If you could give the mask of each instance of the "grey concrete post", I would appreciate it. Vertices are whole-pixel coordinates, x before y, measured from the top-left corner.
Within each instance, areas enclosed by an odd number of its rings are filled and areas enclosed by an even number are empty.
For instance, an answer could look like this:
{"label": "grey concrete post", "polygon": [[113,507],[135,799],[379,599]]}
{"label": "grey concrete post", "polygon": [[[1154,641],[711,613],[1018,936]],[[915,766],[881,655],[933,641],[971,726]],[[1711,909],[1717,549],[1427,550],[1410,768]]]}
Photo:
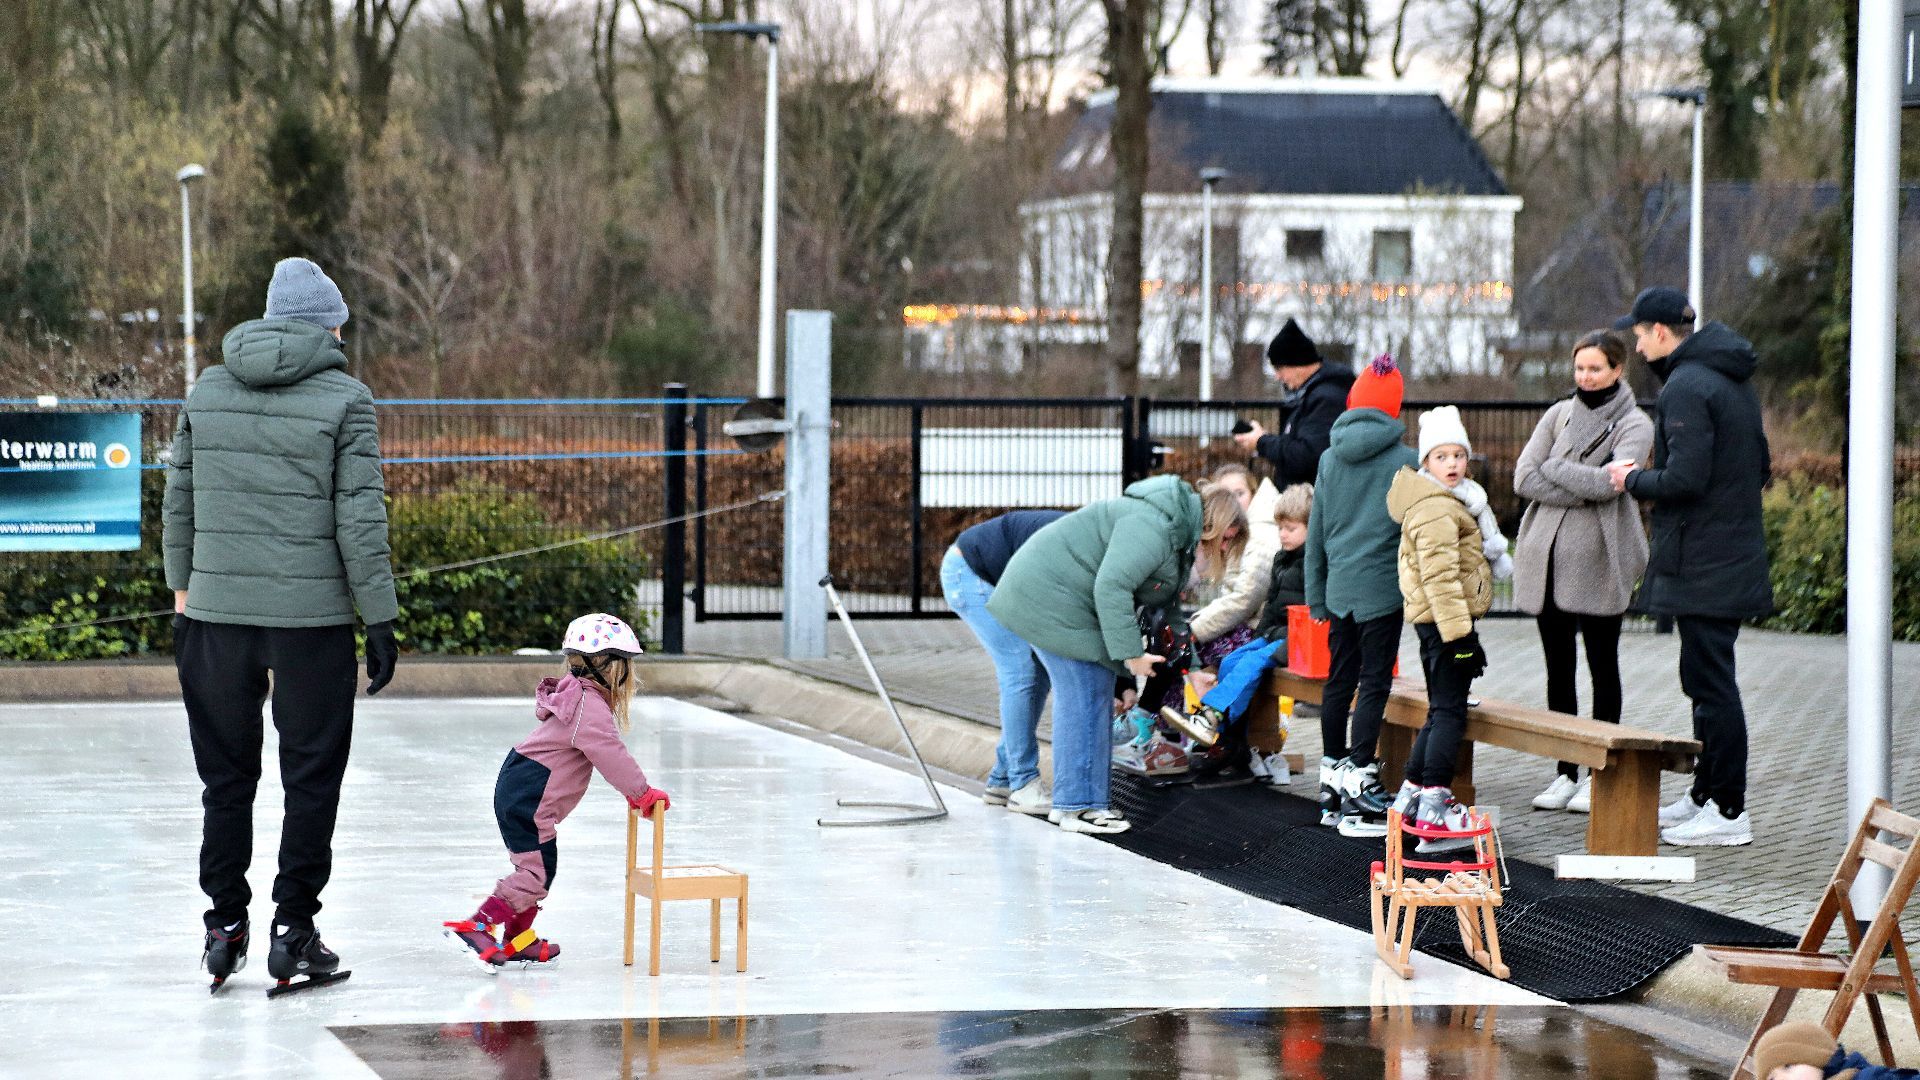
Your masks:
{"label": "grey concrete post", "polygon": [[787,356],[785,414],[792,427],[786,442],[784,521],[783,609],[783,646],[786,659],[824,658],[827,654],[827,599],[820,583],[828,572],[828,531],[830,440],[831,313],[822,311],[789,311],[787,315]]}

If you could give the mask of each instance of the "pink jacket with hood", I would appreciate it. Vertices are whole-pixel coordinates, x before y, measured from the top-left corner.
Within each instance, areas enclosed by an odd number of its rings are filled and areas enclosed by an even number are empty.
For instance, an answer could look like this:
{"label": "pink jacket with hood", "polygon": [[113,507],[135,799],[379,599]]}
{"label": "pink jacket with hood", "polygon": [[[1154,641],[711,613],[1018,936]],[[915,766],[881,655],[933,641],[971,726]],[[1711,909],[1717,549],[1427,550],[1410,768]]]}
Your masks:
{"label": "pink jacket with hood", "polygon": [[649,788],[648,780],[625,746],[607,698],[599,687],[570,675],[542,679],[536,691],[536,715],[541,723],[514,748],[518,753],[547,767],[550,775],[534,818],[541,843],[555,838],[555,826],[569,814],[583,796],[595,769],[624,796],[635,800]]}

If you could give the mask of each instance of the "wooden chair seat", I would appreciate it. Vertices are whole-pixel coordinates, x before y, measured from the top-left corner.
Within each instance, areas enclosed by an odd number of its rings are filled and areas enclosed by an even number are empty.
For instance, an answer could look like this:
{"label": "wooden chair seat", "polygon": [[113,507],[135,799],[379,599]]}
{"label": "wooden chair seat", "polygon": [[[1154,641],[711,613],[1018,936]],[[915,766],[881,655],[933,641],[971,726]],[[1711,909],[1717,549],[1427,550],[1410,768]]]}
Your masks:
{"label": "wooden chair seat", "polygon": [[[1829,991],[1840,991],[1851,968],[1852,958],[1826,953],[1811,954],[1773,949],[1696,945],[1693,952],[1732,983]],[[1899,993],[1905,989],[1900,973],[1875,970],[1866,977],[1864,993]]]}
{"label": "wooden chair seat", "polygon": [[653,816],[653,840],[650,866],[639,862],[638,829],[639,811],[630,807],[628,825],[624,962],[633,965],[637,898],[646,897],[651,906],[649,975],[660,975],[662,903],[680,900],[706,900],[711,902],[711,962],[719,962],[721,955],[721,900],[736,900],[737,971],[745,972],[747,963],[747,927],[748,875],[715,864],[664,865],[664,809],[656,807]]}

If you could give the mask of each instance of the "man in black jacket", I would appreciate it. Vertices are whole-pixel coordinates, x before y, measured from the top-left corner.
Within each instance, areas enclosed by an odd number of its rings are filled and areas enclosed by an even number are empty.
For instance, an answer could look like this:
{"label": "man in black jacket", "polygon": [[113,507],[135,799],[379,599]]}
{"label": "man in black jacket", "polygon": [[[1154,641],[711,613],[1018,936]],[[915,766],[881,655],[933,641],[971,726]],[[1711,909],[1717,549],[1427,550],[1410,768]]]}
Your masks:
{"label": "man in black jacket", "polygon": [[1282,418],[1279,432],[1269,433],[1257,421],[1233,437],[1243,450],[1266,458],[1274,467],[1273,483],[1280,491],[1295,483],[1312,483],[1316,477],[1319,460],[1329,444],[1332,425],[1345,410],[1347,394],[1356,378],[1350,369],[1325,364],[1314,343],[1291,317],[1267,347],[1267,356],[1275,375],[1286,391],[1281,403]]}
{"label": "man in black jacket", "polygon": [[1633,328],[1638,350],[1664,383],[1658,402],[1653,463],[1615,462],[1608,466],[1614,487],[1653,505],[1651,554],[1637,606],[1647,614],[1674,617],[1681,640],[1679,665],[1682,688],[1693,703],[1694,730],[1703,747],[1691,791],[1660,811],[1663,841],[1680,846],[1738,846],[1752,842],[1750,821],[1745,809],[1747,731],[1735,670],[1735,643],[1742,620],[1763,618],[1773,610],[1760,496],[1771,475],[1770,453],[1752,377],[1758,361],[1750,343],[1716,321],[1694,330],[1695,312],[1679,289],[1656,287],[1643,291],[1617,329]]}

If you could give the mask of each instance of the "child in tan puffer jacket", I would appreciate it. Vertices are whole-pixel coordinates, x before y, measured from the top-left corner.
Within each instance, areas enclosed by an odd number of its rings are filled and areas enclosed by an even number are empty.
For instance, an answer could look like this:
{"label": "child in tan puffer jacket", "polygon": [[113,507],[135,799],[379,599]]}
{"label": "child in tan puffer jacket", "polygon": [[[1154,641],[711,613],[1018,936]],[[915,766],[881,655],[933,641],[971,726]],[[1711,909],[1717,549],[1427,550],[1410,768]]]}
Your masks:
{"label": "child in tan puffer jacket", "polygon": [[[1471,444],[1455,407],[1428,410],[1420,419],[1421,470],[1401,469],[1388,494],[1388,513],[1402,528],[1398,566],[1405,618],[1416,627],[1428,694],[1428,719],[1415,741],[1395,808],[1422,825],[1457,830],[1466,828],[1466,809],[1455,800],[1450,787],[1464,727],[1471,681],[1485,670],[1486,658],[1473,623],[1491,607],[1493,571],[1486,554],[1489,544],[1464,492]],[[1422,854],[1470,847],[1470,839],[1423,839],[1416,847]]]}

